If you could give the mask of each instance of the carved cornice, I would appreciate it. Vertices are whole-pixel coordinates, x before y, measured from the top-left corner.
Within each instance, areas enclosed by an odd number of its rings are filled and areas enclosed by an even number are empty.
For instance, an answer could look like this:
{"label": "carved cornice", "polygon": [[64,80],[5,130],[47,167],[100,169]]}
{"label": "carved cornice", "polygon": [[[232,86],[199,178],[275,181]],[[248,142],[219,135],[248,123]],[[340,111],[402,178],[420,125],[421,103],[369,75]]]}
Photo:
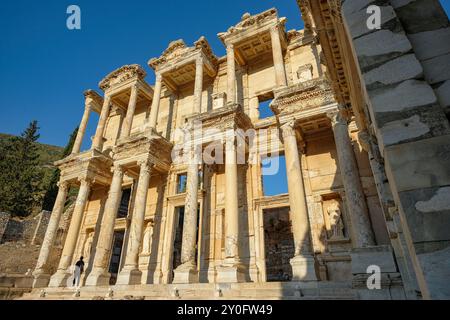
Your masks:
{"label": "carved cornice", "polygon": [[100,89],[104,91],[110,88],[115,85],[125,82],[125,81],[135,77],[142,80],[145,78],[146,74],[145,70],[141,66],[137,64],[130,65],[126,65],[119,68],[107,75],[99,84]]}
{"label": "carved cornice", "polygon": [[253,15],[253,16],[246,12],[242,17],[240,22],[234,26],[230,27],[226,32],[219,33],[218,36],[224,43],[227,41],[227,38],[237,33],[245,31],[253,27],[261,25],[274,20],[280,25],[280,27],[284,28],[286,20],[285,18],[278,19],[278,11],[274,8],[265,11],[259,14]]}
{"label": "carved cornice", "polygon": [[171,63],[175,63],[181,61],[186,57],[190,56],[198,52],[202,52],[209,61],[213,66],[217,66],[218,62],[218,58],[214,54],[211,47],[208,42],[204,36],[202,36],[195,42],[193,47],[187,47],[185,43],[182,39],[176,40],[171,42],[166,50],[162,54],[160,57],[150,59],[148,62],[149,66],[156,71],[160,70],[162,68],[166,65]]}
{"label": "carved cornice", "polygon": [[333,103],[335,102],[334,95],[329,82],[324,78],[317,78],[284,88],[275,91],[275,98],[271,104],[272,111],[277,115],[284,115],[317,107]]}

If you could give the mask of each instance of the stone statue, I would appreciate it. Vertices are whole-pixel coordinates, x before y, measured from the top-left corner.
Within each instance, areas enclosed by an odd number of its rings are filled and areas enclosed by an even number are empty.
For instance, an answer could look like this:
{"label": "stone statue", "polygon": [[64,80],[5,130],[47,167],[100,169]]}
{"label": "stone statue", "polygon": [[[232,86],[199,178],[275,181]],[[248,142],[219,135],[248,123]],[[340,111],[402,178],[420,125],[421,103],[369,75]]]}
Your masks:
{"label": "stone statue", "polygon": [[149,221],[146,226],[143,237],[142,250],[142,254],[150,254],[151,250],[152,241],[153,229],[153,221]]}
{"label": "stone statue", "polygon": [[94,232],[90,232],[87,239],[85,243],[83,254],[85,261],[89,261],[89,258],[91,253],[94,236]]}
{"label": "stone statue", "polygon": [[344,226],[341,212],[338,206],[336,205],[337,206],[332,206],[327,209],[328,214],[330,223],[331,230],[330,231],[330,239],[340,239],[344,238]]}

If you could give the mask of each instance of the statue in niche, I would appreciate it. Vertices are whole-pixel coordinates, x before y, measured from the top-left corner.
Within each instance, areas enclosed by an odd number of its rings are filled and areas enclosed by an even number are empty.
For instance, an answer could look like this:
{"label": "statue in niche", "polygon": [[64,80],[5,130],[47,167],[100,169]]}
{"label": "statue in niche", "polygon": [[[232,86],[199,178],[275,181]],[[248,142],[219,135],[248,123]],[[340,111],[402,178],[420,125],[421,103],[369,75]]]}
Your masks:
{"label": "statue in niche", "polygon": [[150,220],[147,224],[145,229],[144,231],[142,247],[142,254],[150,254],[151,250],[152,241],[153,231],[153,220]]}
{"label": "statue in niche", "polygon": [[327,210],[327,211],[330,223],[330,227],[329,238],[330,240],[341,239],[345,238],[344,233],[344,225],[341,211],[338,204],[337,204],[330,206]]}
{"label": "statue in niche", "polygon": [[94,232],[90,232],[86,240],[83,252],[83,256],[85,261],[89,261],[90,253],[91,255],[92,246],[94,238]]}

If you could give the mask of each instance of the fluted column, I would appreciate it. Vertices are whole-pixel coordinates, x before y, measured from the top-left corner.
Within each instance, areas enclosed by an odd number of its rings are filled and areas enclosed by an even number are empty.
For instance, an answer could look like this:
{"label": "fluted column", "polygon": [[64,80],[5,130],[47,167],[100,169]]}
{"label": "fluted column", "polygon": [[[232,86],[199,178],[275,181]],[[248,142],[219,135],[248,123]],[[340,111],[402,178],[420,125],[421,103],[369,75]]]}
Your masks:
{"label": "fluted column", "polygon": [[195,78],[194,99],[194,112],[197,113],[201,113],[202,96],[203,86],[203,58],[199,56],[196,60],[196,69]]}
{"label": "fluted column", "polygon": [[156,73],[156,80],[154,89],[154,93],[151,107],[150,114],[149,122],[150,128],[154,129],[156,132],[157,120],[159,109],[161,92],[162,82],[162,75],[158,73],[157,75]]}
{"label": "fluted column", "polygon": [[287,86],[287,81],[285,68],[283,55],[282,50],[279,30],[280,26],[276,25],[270,29],[271,40],[272,46],[274,66],[276,78],[276,82],[277,86]]}
{"label": "fluted column", "polygon": [[234,45],[232,44],[227,44],[226,50],[227,54],[227,91],[228,103],[235,103],[237,102],[236,97],[236,79],[235,60]]}
{"label": "fluted column", "polygon": [[140,172],[136,193],[134,209],[131,222],[129,237],[125,261],[123,269],[119,273],[116,284],[125,284],[129,285],[134,284],[140,284],[142,272],[138,268],[138,261],[140,250],[143,233],[148,191],[151,172],[151,166],[147,160],[145,161],[139,162]]}
{"label": "fluted column", "polygon": [[50,278],[50,274],[48,272],[48,261],[58,228],[61,217],[63,213],[68,191],[69,186],[66,181],[61,181],[58,185],[59,189],[49,222],[47,228],[41,247],[37,263],[35,269],[33,273],[34,276],[33,287],[38,288],[47,286]]}
{"label": "fluted column", "polygon": [[199,172],[200,150],[200,146],[194,146],[191,155],[188,167],[186,189],[185,206],[183,226],[181,257],[181,264],[174,272],[174,276],[173,283],[193,283],[198,282],[198,276],[197,265],[195,258],[197,239],[198,199],[198,190],[199,180],[198,176]]}
{"label": "fluted column", "polygon": [[286,170],[289,194],[290,214],[292,225],[292,230],[294,238],[294,256],[290,261],[293,273],[293,280],[317,280],[314,268],[314,260],[311,253],[310,237],[308,213],[305,190],[302,172],[302,168],[297,144],[296,131],[293,121],[281,126],[284,147],[286,166]]}
{"label": "fluted column", "polygon": [[218,274],[218,282],[239,282],[244,281],[244,276],[241,263],[239,256],[239,221],[238,198],[238,177],[236,147],[236,139],[233,133],[227,135],[225,145],[226,152],[225,157],[225,183],[226,187],[225,196],[225,258],[221,266],[217,268]]}
{"label": "fluted column", "polygon": [[327,114],[331,120],[337,152],[341,178],[344,186],[346,199],[347,204],[351,221],[352,240],[355,247],[365,247],[374,245],[375,243],[365,196],[363,190],[360,179],[359,172],[349,134],[347,120],[342,116],[340,112],[335,112]]}
{"label": "fluted column", "polygon": [[110,109],[111,98],[110,95],[105,95],[104,100],[104,101],[100,115],[99,120],[94,138],[93,143],[92,145],[93,149],[97,149],[101,151],[103,147],[103,136],[106,123],[107,120],[109,115]]}
{"label": "fluted column", "polygon": [[91,181],[85,178],[80,178],[80,186],[70,224],[62,253],[57,272],[51,277],[49,285],[51,287],[59,287],[67,285],[67,281],[71,273],[69,268],[71,266],[76,245],[81,225],[84,212],[87,204],[91,186]]}
{"label": "fluted column", "polygon": [[131,131],[136,105],[139,89],[138,84],[134,84],[131,88],[131,91],[130,98],[125,118],[123,124],[120,138],[124,138],[129,136]]}
{"label": "fluted column", "polygon": [[113,169],[113,176],[112,181],[105,206],[94,257],[92,270],[86,280],[86,286],[105,286],[109,284],[110,274],[108,271],[110,255],[111,255],[112,245],[114,234],[114,227],[122,195],[123,168],[117,164]]}
{"label": "fluted column", "polygon": [[76,154],[80,152],[81,147],[89,119],[91,111],[91,105],[88,103],[86,103],[84,113],[78,129],[77,135],[72,149],[72,154]]}

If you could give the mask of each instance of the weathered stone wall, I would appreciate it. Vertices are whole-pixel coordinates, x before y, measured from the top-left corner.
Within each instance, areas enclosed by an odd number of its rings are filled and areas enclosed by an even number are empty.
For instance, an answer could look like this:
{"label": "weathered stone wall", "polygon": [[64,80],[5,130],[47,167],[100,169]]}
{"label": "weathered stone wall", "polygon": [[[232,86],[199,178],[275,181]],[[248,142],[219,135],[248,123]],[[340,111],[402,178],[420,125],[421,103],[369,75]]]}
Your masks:
{"label": "weathered stone wall", "polygon": [[[450,128],[448,119],[444,111],[447,80],[449,75],[448,68],[448,20],[437,1],[401,1],[397,0],[375,1],[344,0],[342,7],[343,19],[350,33],[350,37],[363,80],[363,89],[368,95],[368,109],[380,151],[384,158],[387,175],[401,219],[402,227],[422,294],[426,298],[450,298],[450,289],[447,284],[450,278],[450,204],[448,195],[450,191]],[[372,4],[380,6],[382,10],[382,25],[381,30],[365,28],[368,15],[365,9]]]}
{"label": "weathered stone wall", "polygon": [[24,242],[36,244],[40,244],[45,234],[51,212],[43,211],[35,216],[24,219],[8,218],[8,214],[2,214],[0,217],[0,234],[2,235],[0,238],[0,243],[13,242],[23,241]]}

